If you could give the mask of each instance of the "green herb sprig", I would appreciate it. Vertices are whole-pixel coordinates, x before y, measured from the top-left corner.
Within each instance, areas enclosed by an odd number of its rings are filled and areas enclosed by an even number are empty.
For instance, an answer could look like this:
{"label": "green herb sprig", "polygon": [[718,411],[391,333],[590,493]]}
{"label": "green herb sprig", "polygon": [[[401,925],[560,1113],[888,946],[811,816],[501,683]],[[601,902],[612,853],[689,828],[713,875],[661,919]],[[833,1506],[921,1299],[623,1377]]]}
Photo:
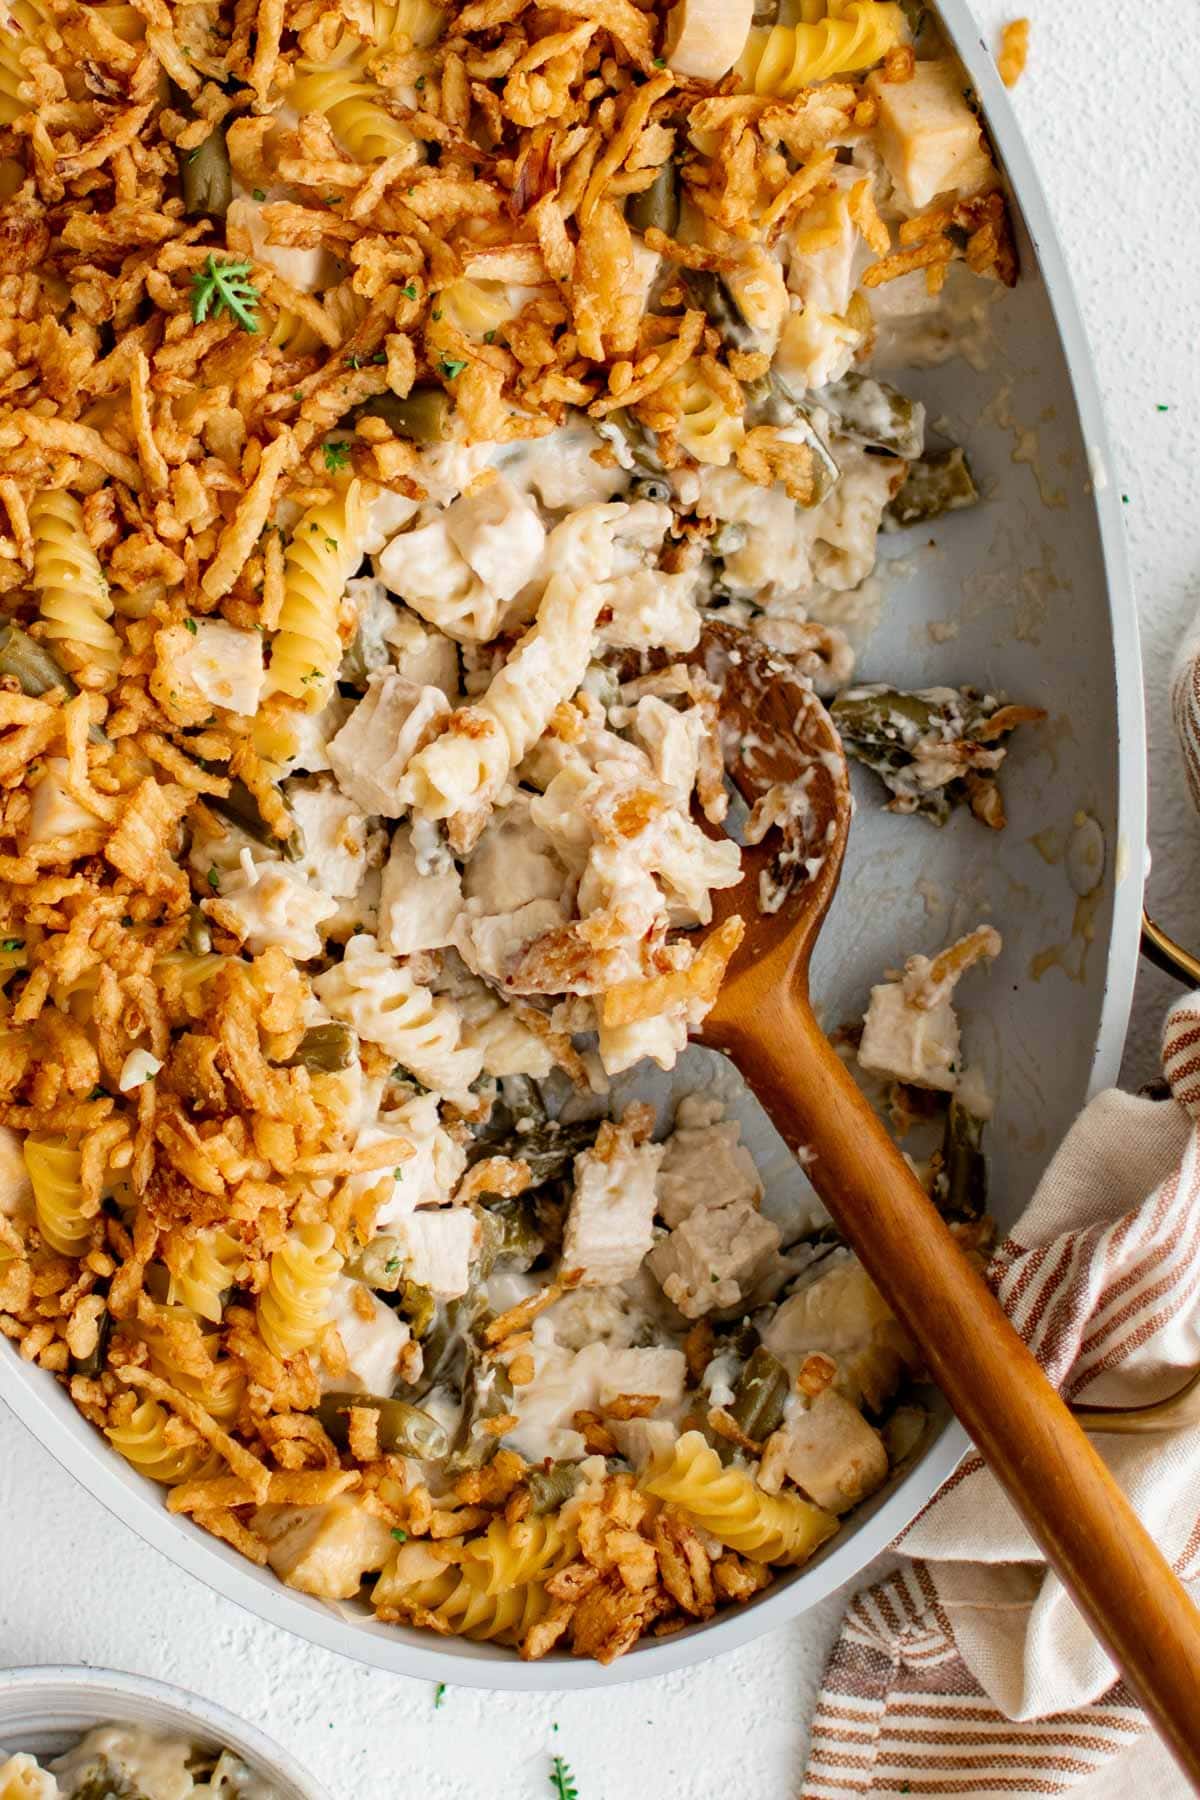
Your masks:
{"label": "green herb sprig", "polygon": [[573,1775],[569,1767],[561,1756],[555,1755],[552,1759],[550,1784],[556,1800],[579,1800],[579,1796]]}
{"label": "green herb sprig", "polygon": [[259,330],[255,309],[260,301],[259,290],[247,279],[254,265],[249,261],[226,260],[219,262],[210,252],[203,267],[193,274],[191,308],[193,321],[198,324],[225,311],[246,333],[257,334]]}

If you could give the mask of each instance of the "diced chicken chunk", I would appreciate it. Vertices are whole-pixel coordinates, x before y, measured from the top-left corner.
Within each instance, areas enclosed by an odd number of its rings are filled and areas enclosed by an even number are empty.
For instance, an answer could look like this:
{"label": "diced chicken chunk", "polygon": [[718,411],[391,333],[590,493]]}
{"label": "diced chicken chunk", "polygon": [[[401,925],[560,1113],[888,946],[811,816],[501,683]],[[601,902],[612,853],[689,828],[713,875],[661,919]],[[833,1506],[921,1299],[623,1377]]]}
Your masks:
{"label": "diced chicken chunk", "polygon": [[927,208],[937,195],[952,191],[965,197],[995,183],[996,171],[981,138],[980,120],[966,103],[958,62],[948,58],[916,63],[909,80],[891,83],[875,73],[866,83],[879,105],[878,138],[880,151],[902,204],[914,212]]}
{"label": "diced chicken chunk", "polygon": [[925,1011],[909,1005],[900,984],[886,983],[873,987],[858,1053],[858,1062],[865,1071],[886,1075],[920,1087],[953,1092],[959,1075],[960,1035],[957,1017],[948,999]]}
{"label": "diced chicken chunk", "polygon": [[677,1110],[674,1129],[667,1141],[657,1180],[658,1214],[669,1227],[677,1227],[698,1208],[740,1203],[757,1206],[764,1192],[752,1158],[740,1141],[740,1127],[736,1120],[724,1120],[722,1103],[695,1095],[684,1097]]}
{"label": "diced chicken chunk", "polygon": [[366,822],[356,803],[338,790],[329,779],[310,784],[298,783],[289,788],[288,802],[304,839],[304,854],[297,866],[322,892],[340,898],[357,894],[367,869],[368,839]]}
{"label": "diced chicken chunk", "polygon": [[715,1310],[736,1305],[755,1284],[779,1246],[782,1237],[777,1227],[744,1200],[694,1211],[651,1250],[646,1263],[668,1297],[685,1317],[695,1319]]}
{"label": "diced chicken chunk", "polygon": [[482,916],[473,916],[470,910],[461,916],[455,942],[464,961],[474,973],[501,983],[510,974],[513,963],[521,951],[535,939],[563,924],[566,917],[565,909],[555,900],[539,899],[530,901],[514,910]]}
{"label": "diced chicken chunk", "polygon": [[888,1474],[888,1460],[883,1440],[857,1409],[830,1386],[817,1395],[806,1410],[800,1411],[781,1428],[786,1440],[784,1467],[787,1474],[816,1504],[836,1514],[844,1513],[880,1486]]}
{"label": "diced chicken chunk", "polygon": [[358,1389],[366,1393],[384,1396],[391,1394],[396,1381],[398,1361],[410,1337],[409,1327],[393,1309],[382,1303],[364,1283],[340,1275],[335,1284],[331,1302],[331,1319],[336,1328],[347,1358],[347,1370],[334,1374],[323,1372],[323,1385],[328,1389]]}
{"label": "diced chicken chunk", "polygon": [[877,1412],[892,1394],[904,1370],[915,1371],[920,1363],[914,1348],[860,1263],[847,1251],[836,1252],[820,1265],[822,1272],[783,1301],[762,1335],[765,1346],[791,1369],[797,1371],[806,1356],[819,1352],[837,1364],[836,1389],[856,1404],[861,1399]]}
{"label": "diced chicken chunk", "polygon": [[309,883],[294,866],[278,862],[254,863],[248,851],[243,853],[241,868],[223,879],[220,901],[207,903],[221,920],[237,931],[246,947],[255,955],[275,944],[298,961],[308,960],[322,953],[322,941],[316,927],[338,911],[337,901]]}
{"label": "diced chicken chunk", "polygon": [[69,793],[66,784],[68,765],[64,758],[50,757],[43,761],[43,772],[32,786],[32,797],[27,827],[21,834],[21,848],[78,832],[95,830],[100,824],[99,817],[79,802]]}
{"label": "diced chicken chunk", "polygon": [[959,979],[977,961],[994,959],[1002,947],[999,935],[991,926],[981,926],[931,959],[918,955],[908,959],[901,979],[873,986],[858,1053],[859,1065],[866,1071],[890,1076],[915,1085],[953,1093],[962,1077],[959,1025],[950,998]]}
{"label": "diced chicken chunk", "polygon": [[399,1243],[405,1277],[429,1288],[439,1297],[454,1298],[466,1293],[469,1283],[469,1265],[478,1230],[474,1214],[466,1208],[425,1208],[395,1220],[390,1228]]}
{"label": "diced chicken chunk", "polygon": [[493,597],[510,601],[537,574],[547,536],[535,505],[500,474],[471,493],[455,500],[446,512],[446,535]]}
{"label": "diced chicken chunk", "polygon": [[607,1347],[597,1385],[596,1400],[602,1408],[623,1395],[656,1396],[660,1407],[675,1407],[682,1401],[687,1362],[683,1352],[666,1346],[655,1345],[643,1347]]}
{"label": "diced chicken chunk", "polygon": [[366,693],[328,747],[329,759],[342,790],[358,802],[365,812],[396,819],[405,809],[397,791],[409,759],[426,740],[432,727],[450,711],[445,694],[434,686],[419,686],[400,674],[372,674]]}
{"label": "diced chicken chunk", "polygon": [[[412,832],[406,827],[398,827],[393,834],[388,862],[383,870],[378,939],[383,948],[400,957],[423,951],[443,948],[454,942],[454,929],[463,905],[461,877],[452,858],[444,855],[431,868],[414,847]],[[422,872],[423,862],[429,872]]]}
{"label": "diced chicken chunk", "polygon": [[635,1145],[621,1128],[602,1127],[595,1149],[583,1152],[575,1158],[575,1184],[563,1239],[562,1262],[564,1269],[583,1269],[583,1286],[606,1286],[635,1276],[653,1241],[653,1222],[656,1206],[655,1180],[663,1155],[663,1146],[649,1143]]}
{"label": "diced chicken chunk", "polygon": [[253,630],[242,630],[222,620],[199,619],[160,630],[155,651],[161,666],[169,668],[172,687],[177,697],[200,700],[209,707],[217,706],[242,715],[252,716],[257,710],[264,680],[263,635]]}
{"label": "diced chicken chunk", "polygon": [[388,631],[387,640],[400,673],[418,685],[438,687],[451,701],[457,697],[460,689],[458,651],[453,640],[426,624],[413,613],[403,608],[395,608],[396,619]]}
{"label": "diced chicken chunk", "polygon": [[333,1501],[313,1507],[266,1504],[256,1510],[251,1527],[267,1546],[268,1563],[287,1585],[325,1600],[346,1600],[356,1595],[366,1573],[381,1570],[395,1546],[388,1525],[350,1497],[340,1496]]}
{"label": "diced chicken chunk", "polygon": [[679,1434],[678,1425],[672,1419],[635,1418],[626,1421],[608,1420],[607,1425],[622,1456],[638,1471],[645,1470],[655,1458],[669,1454]]}

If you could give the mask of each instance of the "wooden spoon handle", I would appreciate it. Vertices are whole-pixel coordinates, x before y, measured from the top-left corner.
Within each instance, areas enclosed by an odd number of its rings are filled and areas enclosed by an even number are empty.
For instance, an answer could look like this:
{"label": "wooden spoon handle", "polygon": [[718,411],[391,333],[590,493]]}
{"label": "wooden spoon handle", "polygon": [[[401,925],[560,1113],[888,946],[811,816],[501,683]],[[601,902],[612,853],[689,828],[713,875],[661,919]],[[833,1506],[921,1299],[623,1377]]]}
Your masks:
{"label": "wooden spoon handle", "polygon": [[1200,1788],[1200,1614],[1107,1469],[978,1274],[974,1271],[819,1026],[806,999],[777,988],[753,1022],[753,1034],[728,1045],[734,1060],[791,1148],[806,1146],[817,1155],[807,1172],[834,1219],[922,1353],[927,1367],[1045,1554],[1194,1783]]}

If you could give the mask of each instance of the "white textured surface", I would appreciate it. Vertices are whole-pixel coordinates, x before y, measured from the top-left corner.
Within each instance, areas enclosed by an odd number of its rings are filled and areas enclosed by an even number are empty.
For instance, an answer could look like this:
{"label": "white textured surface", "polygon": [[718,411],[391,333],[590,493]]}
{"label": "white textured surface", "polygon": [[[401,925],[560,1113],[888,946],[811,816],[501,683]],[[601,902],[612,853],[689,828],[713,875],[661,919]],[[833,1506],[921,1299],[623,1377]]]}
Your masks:
{"label": "white textured surface", "polygon": [[[841,1608],[835,1601],[747,1649],[695,1670],[599,1696],[528,1697],[449,1691],[437,1711],[432,1687],[363,1670],[243,1615],[170,1566],[98,1507],[0,1408],[0,1662],[87,1661],[154,1674],[192,1688],[257,1721],[306,1761],[340,1800],[398,1800],[402,1794],[440,1800],[546,1797],[548,1757],[558,1749],[574,1767],[582,1800],[639,1800],[652,1789],[685,1800],[775,1800],[798,1791],[811,1700]],[[1034,0],[1032,63],[1014,98],[1062,235],[1097,360],[1119,473],[1141,606],[1151,746],[1153,905],[1167,929],[1200,948],[1200,831],[1176,763],[1164,701],[1173,647],[1200,601],[1200,517],[1194,493],[1200,395],[1199,214],[1193,172],[1200,160],[1200,116],[1192,102],[1175,10],[1141,9],[1135,34],[1119,0]],[[1152,972],[1141,981],[1127,1060],[1127,1079],[1141,1082],[1157,1073],[1157,1026],[1170,985]],[[1136,1780],[1160,1794],[1178,1792],[1156,1754],[1141,1752]],[[974,0],[987,39],[1018,9],[1002,0]]]}

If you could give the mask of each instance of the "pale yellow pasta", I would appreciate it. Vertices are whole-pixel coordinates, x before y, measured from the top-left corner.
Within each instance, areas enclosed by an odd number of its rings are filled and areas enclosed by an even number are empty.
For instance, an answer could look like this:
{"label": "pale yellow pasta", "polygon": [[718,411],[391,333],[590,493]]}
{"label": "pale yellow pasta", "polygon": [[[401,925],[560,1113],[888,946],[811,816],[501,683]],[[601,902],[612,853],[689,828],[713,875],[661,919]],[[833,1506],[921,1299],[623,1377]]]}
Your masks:
{"label": "pale yellow pasta", "polygon": [[678,414],[676,434],[680,446],[699,462],[720,466],[728,465],[745,436],[745,428],[741,415],[731,411],[706,380],[698,364],[690,361],[666,390],[665,398]]}
{"label": "pale yellow pasta", "polygon": [[200,1232],[190,1239],[173,1239],[168,1246],[168,1264],[171,1270],[167,1304],[181,1304],[211,1323],[219,1323],[222,1317],[224,1295],[233,1283],[243,1257],[242,1245],[232,1233],[220,1226]]}
{"label": "pale yellow pasta", "polygon": [[735,71],[743,87],[760,94],[789,99],[805,87],[836,76],[860,72],[881,61],[890,50],[905,42],[907,34],[902,9],[891,0],[830,0],[824,17],[768,28],[752,28]]}
{"label": "pale yellow pasta", "polygon": [[343,1259],[334,1247],[334,1232],[327,1223],[313,1223],[294,1228],[281,1248],[271,1255],[268,1282],[257,1303],[258,1329],[268,1349],[284,1360],[314,1343],[329,1319],[333,1286]]}
{"label": "pale yellow pasta", "polygon": [[289,90],[289,103],[303,114],[314,113],[324,114],[340,143],[351,156],[361,162],[380,161],[403,150],[410,150],[413,163],[419,160],[419,146],[410,129],[387,108],[385,94],[367,74],[361,57],[337,67],[320,67],[304,61],[298,65],[299,71]]}
{"label": "pale yellow pasta", "polygon": [[519,1642],[550,1608],[544,1582],[572,1558],[576,1550],[576,1535],[554,1515],[509,1524],[497,1519],[481,1538],[444,1546],[458,1558],[440,1574],[408,1583],[399,1575],[400,1557],[382,1574],[372,1596],[374,1604],[431,1612],[446,1631],[483,1641]]}
{"label": "pale yellow pasta", "polygon": [[105,1434],[114,1447],[137,1472],[165,1486],[216,1472],[221,1460],[203,1443],[172,1443],[167,1429],[173,1415],[154,1398],[147,1398],[136,1407],[127,1422],[121,1425],[105,1427]]}
{"label": "pale yellow pasta", "polygon": [[482,339],[495,332],[514,315],[514,308],[503,285],[495,282],[479,282],[461,276],[439,292],[433,302],[434,310],[468,336]]}
{"label": "pale yellow pasta", "polygon": [[85,531],[82,508],[76,496],[60,488],[39,493],[29,503],[28,514],[34,541],[33,583],[46,639],[56,648],[69,643],[78,659],[115,674],[122,655],[121,639],[108,621],[114,610],[107,583]]}
{"label": "pale yellow pasta", "polygon": [[272,646],[269,674],[275,689],[303,702],[309,711],[320,710],[334,687],[342,655],[339,612],[347,581],[360,563],[364,523],[364,507],[360,484],[354,480],[341,494],[307,511],[298,522],[285,554],[284,595],[278,630]]}
{"label": "pale yellow pasta", "polygon": [[33,1190],[38,1225],[43,1238],[50,1247],[64,1256],[79,1256],[87,1247],[92,1233],[92,1218],[84,1213],[80,1175],[82,1154],[62,1137],[31,1135],[24,1140],[23,1154]]}
{"label": "pale yellow pasta", "polygon": [[722,1543],[756,1561],[791,1566],[804,1562],[838,1527],[838,1518],[791,1492],[769,1495],[761,1489],[748,1473],[735,1467],[723,1467],[718,1456],[698,1431],[689,1431],[679,1438],[670,1451],[656,1458],[642,1480],[644,1491],[677,1507],[691,1522],[709,1532]]}

